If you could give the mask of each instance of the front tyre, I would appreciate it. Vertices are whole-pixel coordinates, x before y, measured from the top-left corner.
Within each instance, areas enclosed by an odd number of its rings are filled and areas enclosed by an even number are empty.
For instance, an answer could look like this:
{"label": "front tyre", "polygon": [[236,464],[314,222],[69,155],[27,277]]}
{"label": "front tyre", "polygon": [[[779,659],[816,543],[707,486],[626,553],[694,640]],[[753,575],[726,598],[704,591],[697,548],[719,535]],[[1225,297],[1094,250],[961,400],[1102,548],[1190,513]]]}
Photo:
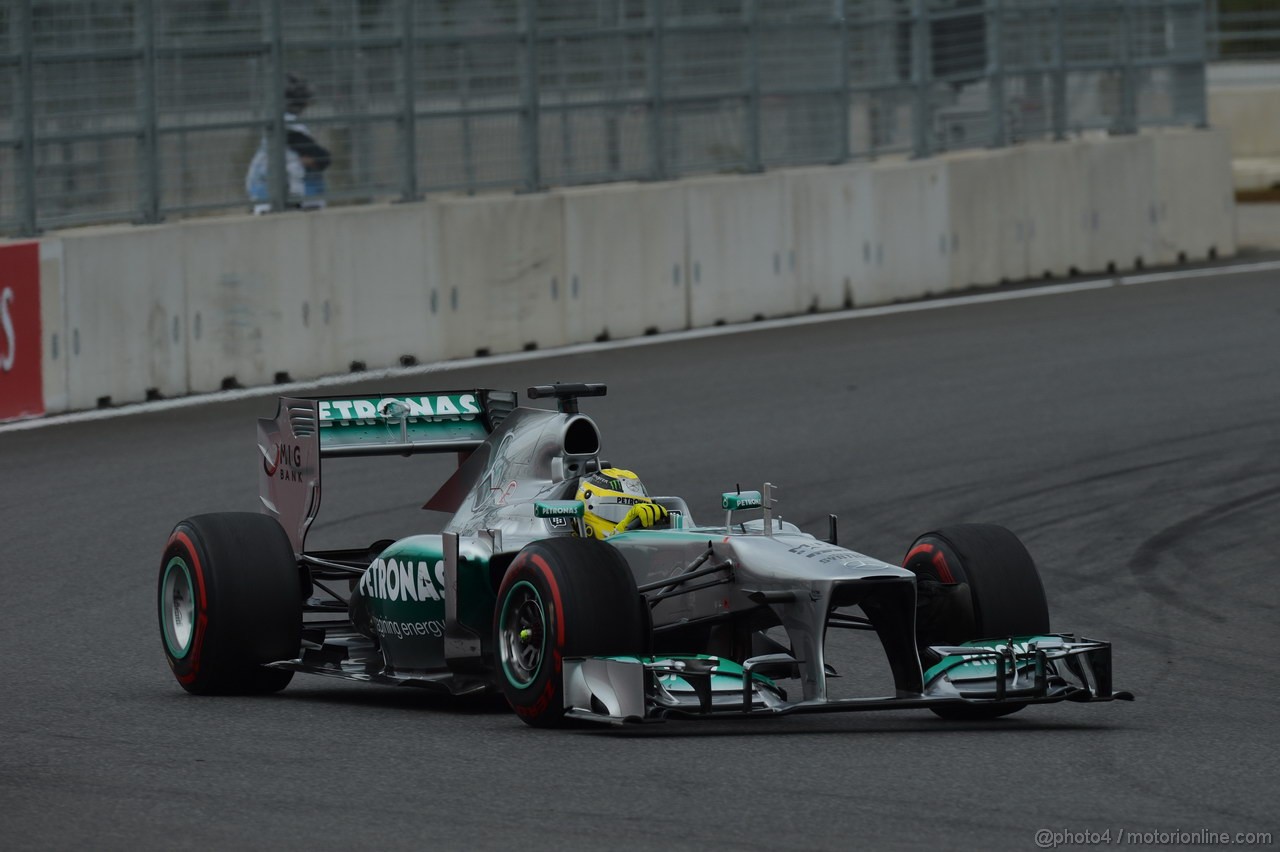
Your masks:
{"label": "front tyre", "polygon": [[249,513],[220,513],[195,516],[179,523],[167,542],[160,565],[157,598],[161,638],[166,658],[181,687],[194,694],[261,694],[282,690],[291,680],[292,672],[263,668],[261,664],[296,657],[300,646],[302,619],[301,579],[290,541],[276,520],[265,515]]}
{"label": "front tyre", "polygon": [[498,591],[494,622],[497,680],[509,704],[524,722],[539,728],[563,725],[565,712],[562,662],[564,657],[642,654],[646,641],[646,627],[634,578],[624,558],[615,548],[594,539],[556,538],[534,542],[523,549],[508,568]]}
{"label": "front tyre", "polygon": [[[904,558],[904,567],[917,575],[917,641],[926,666],[938,660],[926,649],[932,644],[958,644],[974,640],[1045,634],[1050,631],[1047,599],[1034,561],[1016,535],[1004,527],[987,524],[962,524],[933,531],[918,538]],[[990,706],[959,705],[930,708],[942,718],[965,720],[990,719],[1014,713],[1026,706],[1020,702]]]}

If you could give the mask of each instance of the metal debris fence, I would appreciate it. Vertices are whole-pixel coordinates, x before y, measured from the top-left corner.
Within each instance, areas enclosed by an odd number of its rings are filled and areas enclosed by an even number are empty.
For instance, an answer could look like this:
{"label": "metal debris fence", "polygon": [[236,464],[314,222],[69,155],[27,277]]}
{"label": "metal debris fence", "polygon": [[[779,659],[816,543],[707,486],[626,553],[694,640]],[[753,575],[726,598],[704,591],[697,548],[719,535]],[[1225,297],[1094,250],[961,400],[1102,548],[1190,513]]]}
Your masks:
{"label": "metal debris fence", "polygon": [[[321,0],[9,0],[0,10],[0,232],[30,236],[48,228],[117,221],[150,223],[213,211],[248,211],[244,172],[264,137],[274,166],[285,163],[285,75],[305,76],[317,95],[301,119],[334,156],[327,177],[329,203],[419,199],[429,192],[504,189],[532,192],[555,186],[625,180],[663,180],[701,173],[752,172],[779,166],[843,162],[897,152],[920,156],[961,148],[1000,146],[1097,130],[1128,134],[1146,125],[1205,123],[1206,6],[1203,0],[460,0]],[[270,193],[277,210],[289,202],[285,168],[273,168]]]}
{"label": "metal debris fence", "polygon": [[1280,3],[1275,0],[1205,0],[1208,4],[1207,36],[1210,59],[1216,61],[1241,61],[1250,62],[1280,60]]}

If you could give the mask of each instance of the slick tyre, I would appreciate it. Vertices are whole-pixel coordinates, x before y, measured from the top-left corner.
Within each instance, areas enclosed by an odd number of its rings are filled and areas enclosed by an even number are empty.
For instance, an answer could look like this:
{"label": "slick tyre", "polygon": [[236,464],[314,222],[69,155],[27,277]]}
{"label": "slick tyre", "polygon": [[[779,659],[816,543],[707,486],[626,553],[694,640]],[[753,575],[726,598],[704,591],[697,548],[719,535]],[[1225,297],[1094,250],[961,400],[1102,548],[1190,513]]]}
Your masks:
{"label": "slick tyre", "polygon": [[296,657],[300,646],[302,619],[301,578],[290,541],[276,520],[265,515],[249,513],[219,513],[196,516],[180,522],[168,539],[160,565],[157,598],[162,646],[169,664],[181,687],[193,694],[261,694],[279,691],[289,683],[293,672],[263,668],[261,664]]}
{"label": "slick tyre", "polygon": [[[947,527],[920,536],[906,554],[903,566],[917,575],[917,640],[925,666],[938,661],[926,648],[935,644],[956,644],[973,640],[1049,633],[1049,616],[1045,593],[1033,559],[1015,534],[1000,526],[987,524],[967,524]],[[970,720],[995,718],[1016,712],[1026,705],[1014,703],[995,707],[965,706],[932,708],[942,718]]]}
{"label": "slick tyre", "polygon": [[494,619],[497,680],[509,704],[522,720],[535,727],[554,727],[564,724],[563,658],[567,657],[642,654],[646,645],[646,621],[633,576],[621,553],[606,543],[591,539],[559,538],[536,541],[525,547],[507,569],[498,592]]}

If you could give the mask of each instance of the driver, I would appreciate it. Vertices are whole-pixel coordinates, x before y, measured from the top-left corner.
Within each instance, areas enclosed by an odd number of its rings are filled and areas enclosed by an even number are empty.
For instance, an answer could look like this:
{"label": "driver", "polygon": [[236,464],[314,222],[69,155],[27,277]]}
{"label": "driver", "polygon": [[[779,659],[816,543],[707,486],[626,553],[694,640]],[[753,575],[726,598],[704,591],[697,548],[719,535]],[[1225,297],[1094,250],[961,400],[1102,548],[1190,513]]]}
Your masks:
{"label": "driver", "polygon": [[639,527],[649,528],[669,518],[668,510],[651,499],[637,475],[628,469],[606,468],[583,477],[575,497],[585,504],[584,519],[587,534],[598,539],[606,539],[616,533]]}

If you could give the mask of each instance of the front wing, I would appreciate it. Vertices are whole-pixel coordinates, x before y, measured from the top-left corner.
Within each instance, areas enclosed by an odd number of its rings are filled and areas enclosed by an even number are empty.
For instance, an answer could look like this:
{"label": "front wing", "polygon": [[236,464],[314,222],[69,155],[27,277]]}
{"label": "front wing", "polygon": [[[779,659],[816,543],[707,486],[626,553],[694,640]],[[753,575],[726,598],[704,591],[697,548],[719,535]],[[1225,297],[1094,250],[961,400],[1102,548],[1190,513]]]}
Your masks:
{"label": "front wing", "polygon": [[659,721],[672,717],[699,718],[944,707],[1133,700],[1132,693],[1113,691],[1111,681],[1111,648],[1109,643],[1057,634],[976,642],[933,648],[944,658],[926,673],[923,693],[886,697],[789,701],[775,681],[760,672],[786,670],[798,662],[785,653],[753,658],[740,664],[715,656],[617,657],[566,658],[563,673],[567,717],[612,724]]}

